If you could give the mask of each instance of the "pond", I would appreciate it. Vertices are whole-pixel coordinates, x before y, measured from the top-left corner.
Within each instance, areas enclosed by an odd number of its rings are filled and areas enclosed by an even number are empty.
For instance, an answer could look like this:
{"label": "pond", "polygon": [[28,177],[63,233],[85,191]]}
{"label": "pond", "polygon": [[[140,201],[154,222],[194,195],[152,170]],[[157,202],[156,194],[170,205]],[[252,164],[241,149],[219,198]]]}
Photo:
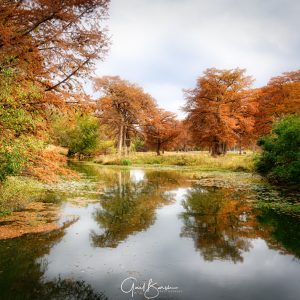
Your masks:
{"label": "pond", "polygon": [[44,234],[36,234],[0,241],[0,299],[203,299],[208,300],[223,299],[269,299],[300,300],[300,224],[297,218],[268,211],[254,210],[253,201],[260,191],[200,185],[198,181],[180,170],[163,170],[132,168],[122,169],[97,166],[87,163],[73,165],[82,175],[82,181],[62,183],[48,192],[47,199],[52,198],[60,205],[60,221],[62,225],[69,217],[74,217],[74,222],[68,222],[59,230]]}

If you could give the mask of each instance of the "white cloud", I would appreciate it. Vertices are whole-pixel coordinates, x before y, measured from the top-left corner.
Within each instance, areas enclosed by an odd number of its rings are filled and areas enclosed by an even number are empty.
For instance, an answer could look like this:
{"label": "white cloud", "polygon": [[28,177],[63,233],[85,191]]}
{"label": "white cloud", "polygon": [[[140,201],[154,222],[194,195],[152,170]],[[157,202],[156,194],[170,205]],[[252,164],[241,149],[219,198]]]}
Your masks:
{"label": "white cloud", "polygon": [[250,1],[236,0],[138,0],[112,0],[108,25],[112,38],[112,45],[111,50],[105,62],[97,65],[97,75],[119,75],[142,86],[155,97],[160,105],[167,109],[177,112],[184,102],[181,88],[193,87],[196,79],[208,67],[227,68],[232,68],[236,67],[247,68],[249,74],[254,76],[257,80],[256,85],[264,85],[271,76],[279,75],[281,72],[299,68],[300,62],[299,52],[300,48],[300,37],[296,32],[300,25],[300,2],[292,0],[254,0]]}

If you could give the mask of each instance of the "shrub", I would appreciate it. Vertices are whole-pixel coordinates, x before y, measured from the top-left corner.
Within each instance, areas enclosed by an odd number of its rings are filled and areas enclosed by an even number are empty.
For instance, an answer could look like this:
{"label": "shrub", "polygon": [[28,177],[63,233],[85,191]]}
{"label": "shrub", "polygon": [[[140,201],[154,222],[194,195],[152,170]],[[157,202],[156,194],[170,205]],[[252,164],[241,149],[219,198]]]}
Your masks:
{"label": "shrub", "polygon": [[262,148],[263,152],[256,163],[256,168],[259,173],[268,177],[272,181],[280,183],[300,184],[300,116],[295,115],[291,115],[274,124],[273,127],[272,132],[257,142]]}
{"label": "shrub", "polygon": [[22,169],[22,167],[26,161],[26,158],[23,151],[14,145],[10,145],[8,144],[6,145],[2,144],[0,148],[0,181],[4,181],[5,180],[7,176],[14,175],[18,174]]}
{"label": "shrub", "polygon": [[43,119],[39,111],[30,105],[30,102],[37,102],[40,98],[39,88],[30,81],[23,80],[21,83],[17,79],[17,70],[0,68],[0,150],[0,181],[4,181],[8,175],[18,175],[25,167],[35,149],[35,145],[39,144],[37,133],[38,129],[41,135],[43,127]]}
{"label": "shrub", "polygon": [[131,165],[131,161],[126,159],[125,159],[121,161],[121,165],[126,166],[130,166]]}
{"label": "shrub", "polygon": [[76,113],[73,121],[74,122],[70,123],[67,116],[63,116],[63,118],[58,118],[53,121],[53,137],[56,141],[60,145],[69,149],[68,155],[73,156],[78,154],[80,158],[81,155],[89,156],[95,154],[100,148],[100,138],[99,134],[100,128],[99,122],[97,118],[89,115],[82,114]]}
{"label": "shrub", "polygon": [[26,137],[22,136],[10,141],[0,140],[1,144],[0,145],[0,181],[4,181],[7,176],[18,175],[26,168],[30,166],[32,160],[35,156],[44,146],[42,142],[33,137]]}
{"label": "shrub", "polygon": [[133,139],[131,143],[131,149],[129,150],[136,152],[146,151],[145,150],[145,141],[140,137],[137,137],[133,138]]}

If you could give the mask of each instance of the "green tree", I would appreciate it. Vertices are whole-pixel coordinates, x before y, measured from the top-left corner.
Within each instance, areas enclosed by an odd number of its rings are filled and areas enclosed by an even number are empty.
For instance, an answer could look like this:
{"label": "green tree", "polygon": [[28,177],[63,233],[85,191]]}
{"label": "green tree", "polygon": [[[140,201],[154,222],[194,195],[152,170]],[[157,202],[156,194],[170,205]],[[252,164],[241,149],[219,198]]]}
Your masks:
{"label": "green tree", "polygon": [[54,133],[53,131],[54,138],[60,145],[69,148],[68,156],[78,155],[79,157],[84,156],[89,156],[95,154],[100,148],[100,126],[99,122],[97,118],[90,115],[84,114],[76,113],[72,122],[71,120],[71,124],[68,119],[67,120],[65,115],[64,118],[57,118],[54,122]]}
{"label": "green tree", "polygon": [[263,152],[256,164],[257,171],[263,175],[267,176],[272,182],[295,184],[299,189],[300,177],[300,116],[296,115],[291,115],[274,124],[271,133],[258,141],[258,145],[262,146]]}
{"label": "green tree", "polygon": [[17,175],[23,171],[30,159],[34,156],[36,152],[42,148],[42,143],[40,139],[37,135],[38,130],[42,136],[43,128],[41,113],[39,109],[32,107],[28,109],[30,102],[40,97],[39,88],[34,84],[28,81],[24,80],[20,83],[16,83],[17,70],[5,68],[0,71],[0,153],[0,181],[4,181],[8,175]]}

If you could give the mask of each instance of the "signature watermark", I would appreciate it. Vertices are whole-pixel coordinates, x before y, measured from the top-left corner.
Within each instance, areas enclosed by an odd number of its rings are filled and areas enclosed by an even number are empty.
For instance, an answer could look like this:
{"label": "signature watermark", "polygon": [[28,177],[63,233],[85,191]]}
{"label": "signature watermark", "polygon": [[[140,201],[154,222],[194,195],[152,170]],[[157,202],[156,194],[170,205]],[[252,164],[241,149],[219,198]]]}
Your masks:
{"label": "signature watermark", "polygon": [[123,293],[130,294],[133,299],[134,295],[140,294],[139,295],[143,294],[146,299],[152,299],[156,298],[162,293],[181,293],[182,291],[177,286],[163,285],[160,284],[156,282],[151,278],[147,281],[141,282],[143,283],[138,283],[137,279],[134,277],[129,277],[125,279],[124,279],[121,284],[121,290]]}

